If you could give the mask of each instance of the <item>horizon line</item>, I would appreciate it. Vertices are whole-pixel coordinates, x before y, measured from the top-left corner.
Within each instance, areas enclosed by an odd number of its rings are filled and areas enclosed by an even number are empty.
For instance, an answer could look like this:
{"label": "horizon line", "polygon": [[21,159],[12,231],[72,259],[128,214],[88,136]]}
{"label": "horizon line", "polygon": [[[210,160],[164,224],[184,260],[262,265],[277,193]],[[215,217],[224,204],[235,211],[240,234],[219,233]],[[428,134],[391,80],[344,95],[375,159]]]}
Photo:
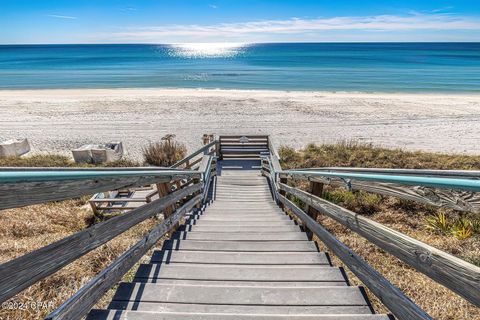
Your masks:
{"label": "horizon line", "polygon": [[33,45],[169,45],[192,44],[233,44],[233,43],[241,45],[258,44],[318,44],[322,43],[327,44],[355,44],[370,43],[374,44],[387,43],[480,43],[480,40],[472,41],[435,41],[431,40],[421,41],[371,41],[365,40],[367,41],[289,41],[281,42],[283,41],[265,42],[192,42],[129,42],[107,43],[93,43],[89,42],[81,43],[83,42],[75,43],[0,43],[0,46],[13,46],[17,45],[19,46],[26,45],[24,46]]}

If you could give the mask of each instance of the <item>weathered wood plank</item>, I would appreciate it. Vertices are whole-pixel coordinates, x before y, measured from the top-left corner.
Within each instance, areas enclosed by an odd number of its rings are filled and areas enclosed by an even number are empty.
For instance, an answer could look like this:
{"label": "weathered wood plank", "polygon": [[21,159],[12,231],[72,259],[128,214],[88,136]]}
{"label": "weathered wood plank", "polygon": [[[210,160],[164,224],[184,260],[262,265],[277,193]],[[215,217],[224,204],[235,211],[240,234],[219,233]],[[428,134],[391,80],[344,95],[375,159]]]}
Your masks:
{"label": "weathered wood plank", "polygon": [[313,306],[324,305],[341,306],[350,305],[366,305],[365,299],[358,287],[347,287],[343,286],[327,287],[322,286],[316,287],[287,287],[285,288],[264,286],[266,287],[227,286],[215,285],[207,286],[181,286],[146,283],[121,283],[112,301],[137,301],[137,292],[141,292],[142,301],[157,302],[207,304],[238,305],[257,305],[260,300],[262,305],[273,305],[277,306],[290,305]]}
{"label": "weathered wood plank", "polygon": [[192,162],[189,161],[191,160],[188,160],[185,164],[185,169],[189,169],[191,168],[202,161],[203,157],[200,157]]}
{"label": "weathered wood plank", "polygon": [[387,252],[395,256],[417,270],[421,272],[465,298],[475,305],[480,307],[480,268],[467,262],[403,234],[362,216],[301,190],[290,187],[284,184],[280,184],[279,187],[286,192],[292,194],[300,199],[305,203],[364,237]]}
{"label": "weathered wood plank", "polygon": [[253,135],[248,134],[244,135],[220,135],[219,137],[220,141],[225,140],[233,139],[237,139],[237,140],[244,136],[251,140],[252,139],[262,139],[266,140],[268,137],[268,135]]}
{"label": "weathered wood plank", "polygon": [[215,145],[219,142],[215,140],[214,140],[191,154],[185,158],[179,161],[172,166],[172,168],[176,168],[186,163],[192,159],[196,156],[200,154],[203,154],[205,150],[210,150],[208,149]]}
{"label": "weathered wood plank", "polygon": [[[349,180],[349,187],[353,190],[361,190],[373,193],[401,198],[407,200],[419,202],[437,207],[448,208],[462,211],[480,213],[480,193],[476,192],[445,189],[436,188],[421,186],[412,186],[390,183],[369,181]],[[338,178],[332,178],[297,176],[295,174],[295,178],[319,182],[336,187],[346,187],[346,182]]]}
{"label": "weathered wood plank", "polygon": [[137,224],[169,207],[181,199],[197,191],[201,190],[203,184],[197,184],[167,195],[163,199],[158,199],[133,210],[123,215],[115,217],[95,225],[47,246],[0,265],[0,302],[4,301],[33,284],[58,270],[80,257],[110,240]]}
{"label": "weathered wood plank", "polygon": [[[351,181],[350,184],[352,190],[362,190],[387,196],[391,196],[439,207],[453,209],[461,211],[480,213],[480,193],[433,188],[417,186],[407,186],[389,183],[358,181]],[[337,179],[331,179],[328,183],[334,186],[345,186],[344,182]]]}
{"label": "weathered wood plank", "polygon": [[61,320],[72,319],[79,319],[86,315],[101,297],[115,284],[122,279],[123,275],[131,269],[150,248],[154,245],[168,232],[178,223],[185,213],[189,211],[202,199],[199,195],[190,200],[154,228],[143,238],[90,281],[52,313],[47,316],[46,319],[56,319]]}
{"label": "weathered wood plank", "polygon": [[381,168],[370,168],[348,167],[322,167],[320,168],[310,168],[306,170],[324,171],[329,172],[331,171],[342,172],[369,173],[383,174],[402,175],[418,175],[436,177],[463,178],[480,179],[480,170],[448,170],[426,169],[403,169]]}
{"label": "weathered wood plank", "polygon": [[345,264],[382,302],[398,319],[418,320],[419,319],[432,319],[428,314],[421,309],[400,290],[374,269],[364,260],[309,216],[302,210],[283,196],[279,196],[280,201],[298,217],[336,256],[342,260]]}
{"label": "weathered wood plank", "polygon": [[182,179],[199,176],[199,173],[184,173],[180,172],[177,174],[172,173],[164,176],[157,175],[134,177],[109,177],[82,179],[28,182],[8,183],[0,183],[0,209],[4,209],[17,207],[52,201],[64,200],[122,188],[128,188]]}

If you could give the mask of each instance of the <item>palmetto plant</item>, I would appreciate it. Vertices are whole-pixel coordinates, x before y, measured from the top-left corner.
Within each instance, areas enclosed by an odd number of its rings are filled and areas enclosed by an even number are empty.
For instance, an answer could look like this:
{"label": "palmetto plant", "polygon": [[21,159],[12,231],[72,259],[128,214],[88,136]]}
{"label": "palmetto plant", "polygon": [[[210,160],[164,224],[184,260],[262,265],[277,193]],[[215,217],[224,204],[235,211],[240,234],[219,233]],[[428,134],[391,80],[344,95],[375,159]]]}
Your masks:
{"label": "palmetto plant", "polygon": [[446,234],[450,232],[451,224],[449,220],[444,212],[440,212],[436,214],[426,218],[427,223],[426,227],[431,230],[436,232],[440,232],[441,233]]}

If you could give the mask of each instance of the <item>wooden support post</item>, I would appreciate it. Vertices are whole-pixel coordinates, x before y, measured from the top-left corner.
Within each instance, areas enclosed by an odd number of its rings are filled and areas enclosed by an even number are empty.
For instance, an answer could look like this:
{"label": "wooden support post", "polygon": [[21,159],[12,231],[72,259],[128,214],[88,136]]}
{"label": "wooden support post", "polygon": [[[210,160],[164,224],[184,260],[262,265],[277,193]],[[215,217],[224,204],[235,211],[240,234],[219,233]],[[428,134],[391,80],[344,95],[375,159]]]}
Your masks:
{"label": "wooden support post", "polygon": [[[195,178],[194,180],[193,178],[193,182],[194,184],[201,183],[201,180],[199,178]],[[202,206],[202,202],[198,202],[195,206],[195,208],[200,209]],[[192,193],[192,197],[194,197],[199,194],[202,193],[202,190],[201,190],[197,192],[193,194]]]}
{"label": "wooden support post", "polygon": [[[323,188],[324,184],[319,182],[314,181],[310,181],[309,189],[309,193],[310,193],[315,196],[321,197],[323,192]],[[308,215],[314,219],[315,221],[319,213],[319,211],[312,207],[308,206],[307,211]]]}
{"label": "wooden support post", "polygon": [[[280,178],[280,183],[287,184],[288,180],[287,178]],[[279,190],[279,194],[285,197],[286,197],[286,192],[283,190]],[[279,202],[278,204],[285,212],[285,207],[283,203]]]}
{"label": "wooden support post", "polygon": [[[309,184],[309,188],[308,192],[313,195],[320,197],[322,196],[323,190],[323,183],[318,182],[314,181],[310,181]],[[319,213],[319,211],[312,207],[307,204],[305,206],[305,211],[308,215],[309,216],[316,221],[317,221],[317,217]],[[305,227],[307,235],[309,240],[311,240],[313,236],[313,234],[309,229]]]}
{"label": "wooden support post", "polygon": [[[161,198],[171,193],[171,182],[165,182],[167,183],[163,183],[157,184],[157,187],[159,198]],[[163,211],[164,219],[165,219],[169,217],[175,209],[175,208],[176,207],[172,206],[167,208]]]}

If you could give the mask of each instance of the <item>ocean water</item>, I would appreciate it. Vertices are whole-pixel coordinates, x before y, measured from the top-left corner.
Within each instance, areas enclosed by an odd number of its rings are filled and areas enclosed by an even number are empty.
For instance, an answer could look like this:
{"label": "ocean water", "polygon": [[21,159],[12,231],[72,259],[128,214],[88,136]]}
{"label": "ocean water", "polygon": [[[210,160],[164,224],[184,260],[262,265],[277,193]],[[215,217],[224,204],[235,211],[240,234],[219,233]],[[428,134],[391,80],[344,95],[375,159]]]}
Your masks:
{"label": "ocean water", "polygon": [[226,43],[222,44],[136,45],[0,45],[0,89],[45,88],[132,88],[136,87],[254,89],[382,92],[480,92],[480,43],[301,43],[245,44]]}

